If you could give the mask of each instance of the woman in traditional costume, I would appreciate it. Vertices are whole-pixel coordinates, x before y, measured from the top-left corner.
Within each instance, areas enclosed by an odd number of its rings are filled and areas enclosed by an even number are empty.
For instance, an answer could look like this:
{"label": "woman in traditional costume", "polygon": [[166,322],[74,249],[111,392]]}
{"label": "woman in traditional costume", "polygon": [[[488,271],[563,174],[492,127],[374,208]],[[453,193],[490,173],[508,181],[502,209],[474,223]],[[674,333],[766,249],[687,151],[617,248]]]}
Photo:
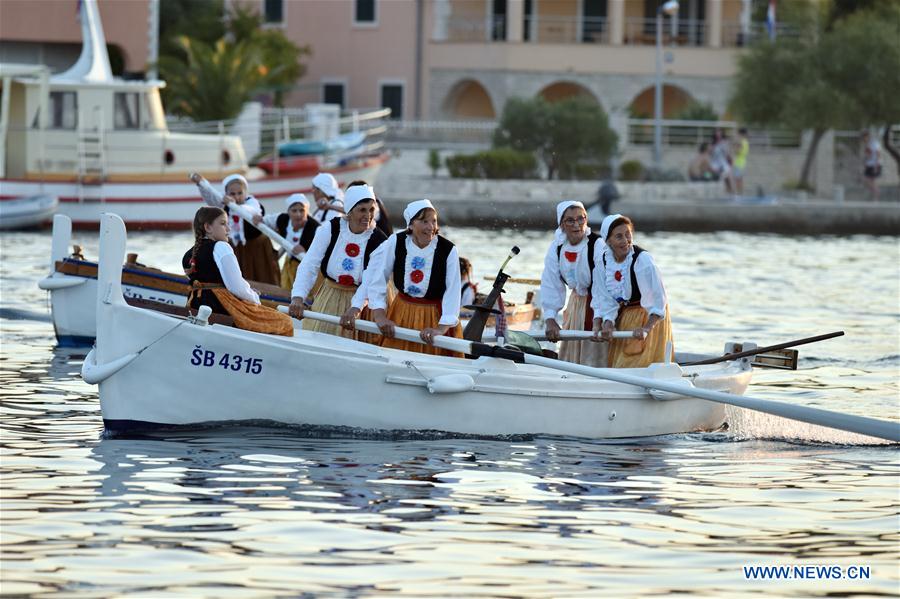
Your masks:
{"label": "woman in traditional costume", "polygon": [[316,210],[313,215],[320,223],[326,223],[333,219],[344,215],[346,208],[343,202],[344,196],[334,176],[328,173],[319,173],[312,179],[313,195],[316,206]]}
{"label": "woman in traditional costume", "polygon": [[260,215],[254,216],[254,224],[264,222],[276,231],[292,245],[292,253],[287,255],[281,269],[280,287],[291,290],[296,276],[296,271],[301,261],[292,254],[304,253],[308,251],[314,237],[316,230],[320,225],[319,221],[309,216],[309,202],[304,194],[300,193],[291,194],[285,201],[286,212],[275,215],[268,215],[264,217]]}
{"label": "woman in traditional costume", "polygon": [[[587,213],[582,203],[577,201],[564,201],[557,205],[556,214],[558,226],[545,256],[540,291],[542,314],[544,318],[546,335],[550,341],[559,341],[561,329],[581,331],[590,331],[593,323],[593,313],[591,309],[591,293],[592,279],[595,262],[602,250],[603,244],[598,235],[591,232],[587,222]],[[562,341],[558,358],[562,360],[594,367],[605,367],[607,362],[607,345],[589,341]],[[566,302],[566,292],[571,291],[560,326],[559,314]]]}
{"label": "woman in traditional costume", "polygon": [[[365,274],[364,286],[372,315],[383,335],[381,346],[431,354],[463,357],[460,353],[446,351],[432,345],[437,336],[463,337],[459,319],[461,289],[458,253],[453,243],[439,234],[437,211],[428,199],[411,202],[403,212],[408,228],[391,236],[377,252]],[[419,330],[425,345],[394,339],[394,326]],[[353,307],[342,319],[342,325],[351,329],[362,305],[363,298],[354,298]],[[386,296],[389,278],[398,290],[396,297],[388,303]]]}
{"label": "woman in traditional costume", "polygon": [[[594,338],[610,342],[609,361],[611,368],[638,368],[665,361],[667,344],[670,348],[670,357],[675,357],[671,321],[666,292],[657,266],[649,253],[633,243],[634,226],[630,218],[614,213],[603,220],[600,233],[606,244],[596,265],[592,294],[592,306],[596,317],[593,324]],[[613,330],[634,330],[632,339],[612,339]]]}
{"label": "woman in traditional costume", "polygon": [[229,225],[225,211],[216,207],[201,207],[194,216],[193,227],[195,238],[194,246],[184,254],[182,263],[192,285],[187,304],[189,308],[195,311],[202,305],[207,305],[214,313],[231,316],[238,328],[259,332],[289,336],[293,336],[293,327],[289,318],[273,309],[260,305],[259,295],[242,276],[234,250],[228,242]]}
{"label": "woman in traditional costume", "polygon": [[240,174],[229,175],[223,181],[224,194],[215,189],[208,181],[194,172],[190,177],[198,186],[202,198],[208,205],[224,209],[230,216],[228,239],[232,245],[243,276],[253,281],[275,285],[279,285],[280,275],[279,270],[270,240],[259,231],[252,223],[246,222],[236,214],[230,214],[228,205],[233,202],[246,208],[251,214],[265,216],[265,210],[256,198],[249,194],[247,180]]}
{"label": "woman in traditional costume", "polygon": [[[346,215],[325,223],[317,229],[311,245],[298,268],[291,295],[290,315],[302,319],[305,307],[304,303],[313,288],[318,272],[324,276],[323,284],[313,298],[311,310],[338,316],[344,315],[351,307],[351,301],[358,297],[360,307],[364,302],[365,290],[360,288],[363,273],[374,250],[385,241],[385,236],[373,226],[375,207],[375,192],[369,185],[351,187],[345,195]],[[308,319],[303,324],[304,330],[316,331],[360,339],[365,339],[362,335],[343,329],[339,326]]]}

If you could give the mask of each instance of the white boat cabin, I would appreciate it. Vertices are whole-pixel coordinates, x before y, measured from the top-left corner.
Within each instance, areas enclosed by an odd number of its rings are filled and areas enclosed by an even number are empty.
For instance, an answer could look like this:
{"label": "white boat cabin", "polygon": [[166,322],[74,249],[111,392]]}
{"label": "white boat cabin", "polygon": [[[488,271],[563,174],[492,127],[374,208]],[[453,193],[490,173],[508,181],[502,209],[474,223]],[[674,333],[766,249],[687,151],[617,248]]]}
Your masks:
{"label": "white boat cabin", "polygon": [[247,163],[240,137],[227,135],[172,133],[168,130],[159,91],[166,84],[161,81],[130,81],[112,77],[103,32],[96,4],[93,0],[85,0],[81,9],[83,48],[78,61],[66,72],[52,76],[43,65],[0,64],[2,92],[0,119],[0,176],[4,179],[93,182],[112,181],[183,181],[189,172],[198,171],[209,177],[246,170]]}

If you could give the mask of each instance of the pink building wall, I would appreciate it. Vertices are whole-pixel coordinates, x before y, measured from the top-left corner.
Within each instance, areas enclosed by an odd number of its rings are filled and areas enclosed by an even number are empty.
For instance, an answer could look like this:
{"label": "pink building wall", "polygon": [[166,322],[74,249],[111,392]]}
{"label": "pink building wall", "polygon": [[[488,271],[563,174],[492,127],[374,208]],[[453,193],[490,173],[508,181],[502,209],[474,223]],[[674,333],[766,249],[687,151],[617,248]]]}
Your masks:
{"label": "pink building wall", "polygon": [[[81,44],[81,24],[76,17],[78,0],[0,0],[0,41]],[[99,0],[98,5],[107,43],[120,47],[125,59],[125,69],[129,71],[145,71],[148,51],[148,0]]]}

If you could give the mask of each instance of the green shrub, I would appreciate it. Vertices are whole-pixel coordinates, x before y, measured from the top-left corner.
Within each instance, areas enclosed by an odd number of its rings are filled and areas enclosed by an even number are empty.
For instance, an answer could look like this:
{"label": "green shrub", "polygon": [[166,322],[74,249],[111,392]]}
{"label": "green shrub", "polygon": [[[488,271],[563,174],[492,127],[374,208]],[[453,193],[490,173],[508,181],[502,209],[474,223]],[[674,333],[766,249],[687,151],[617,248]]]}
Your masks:
{"label": "green shrub", "polygon": [[636,160],[627,160],[620,164],[620,178],[624,181],[640,181],[642,178],[644,167],[640,161]]}
{"label": "green shrub", "polygon": [[440,157],[439,153],[437,149],[430,149],[428,157],[428,165],[432,172],[432,176],[436,177],[438,171],[441,165]]}
{"label": "green shrub", "polygon": [[446,158],[446,165],[451,177],[459,178],[517,179],[537,178],[537,161],[532,153],[518,151],[508,148],[499,148],[467,155],[459,154]]}

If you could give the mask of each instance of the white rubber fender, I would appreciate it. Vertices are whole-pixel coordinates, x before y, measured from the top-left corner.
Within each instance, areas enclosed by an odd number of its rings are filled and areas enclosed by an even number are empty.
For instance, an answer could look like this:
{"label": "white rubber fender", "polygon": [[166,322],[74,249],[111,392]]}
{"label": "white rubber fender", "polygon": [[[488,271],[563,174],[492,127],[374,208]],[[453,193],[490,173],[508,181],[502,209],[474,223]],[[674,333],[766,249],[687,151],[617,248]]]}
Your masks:
{"label": "white rubber fender", "polygon": [[38,282],[38,287],[43,290],[55,290],[69,288],[84,284],[89,279],[78,277],[71,277],[67,276],[57,277],[49,277],[49,276],[42,279]]}
{"label": "white rubber fender", "polygon": [[81,373],[82,379],[89,384],[98,384],[111,376],[132,362],[139,355],[136,353],[128,354],[117,359],[102,365],[97,365],[95,361],[95,350],[91,349],[83,363]]}
{"label": "white rubber fender", "polygon": [[428,391],[433,394],[458,393],[472,390],[474,386],[474,380],[470,375],[462,373],[440,375],[429,379],[427,386]]}

